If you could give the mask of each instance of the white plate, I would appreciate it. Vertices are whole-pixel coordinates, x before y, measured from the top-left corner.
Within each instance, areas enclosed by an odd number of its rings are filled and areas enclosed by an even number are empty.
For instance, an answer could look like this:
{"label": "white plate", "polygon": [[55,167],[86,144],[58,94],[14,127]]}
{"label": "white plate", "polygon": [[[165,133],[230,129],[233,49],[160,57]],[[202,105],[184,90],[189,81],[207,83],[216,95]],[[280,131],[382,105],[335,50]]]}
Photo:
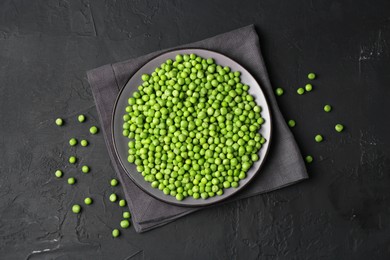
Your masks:
{"label": "white plate", "polygon": [[[152,59],[139,69],[130,79],[123,89],[119,93],[113,112],[112,134],[115,151],[123,168],[131,179],[143,190],[152,196],[162,201],[173,204],[183,206],[205,206],[219,202],[235,194],[244,188],[255,176],[262,171],[259,170],[265,159],[271,139],[271,117],[269,107],[264,94],[259,84],[249,72],[238,63],[226,56],[216,52],[203,49],[180,49],[164,53]],[[196,200],[190,196],[181,201],[176,200],[174,196],[166,195],[160,190],[151,187],[150,183],[145,181],[143,176],[136,170],[136,166],[127,162],[128,152],[128,145],[129,139],[122,134],[123,116],[125,113],[125,109],[128,104],[128,98],[132,96],[133,92],[137,91],[137,87],[142,84],[141,78],[142,74],[151,74],[157,66],[158,67],[168,59],[174,60],[177,54],[189,54],[193,53],[206,59],[213,58],[218,65],[225,66],[229,66],[232,70],[241,72],[241,82],[249,86],[249,93],[255,97],[255,102],[261,106],[262,110],[261,114],[265,121],[260,130],[261,135],[265,137],[267,141],[262,147],[258,153],[260,159],[254,163],[247,173],[247,177],[239,182],[239,188],[234,188],[224,189],[224,194],[220,196],[215,196],[205,200],[201,198]]]}

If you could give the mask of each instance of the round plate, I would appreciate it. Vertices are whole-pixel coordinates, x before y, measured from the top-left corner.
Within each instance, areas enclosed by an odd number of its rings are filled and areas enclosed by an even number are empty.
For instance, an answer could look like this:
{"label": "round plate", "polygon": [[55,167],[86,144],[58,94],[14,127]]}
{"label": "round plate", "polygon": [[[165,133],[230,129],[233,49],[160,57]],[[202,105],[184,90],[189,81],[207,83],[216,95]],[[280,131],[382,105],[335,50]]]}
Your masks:
{"label": "round plate", "polygon": [[[113,142],[116,153],[122,166],[130,178],[143,190],[152,196],[162,201],[181,206],[204,206],[219,202],[229,197],[243,189],[255,176],[259,171],[260,167],[264,161],[269,147],[271,136],[271,117],[269,108],[264,94],[260,86],[250,73],[239,64],[226,56],[216,52],[203,49],[179,49],[161,54],[148,62],[143,66],[133,75],[119,94],[114,107],[112,125]],[[137,91],[137,87],[142,84],[141,78],[142,74],[151,74],[157,66],[158,67],[168,59],[174,60],[177,54],[189,54],[193,53],[204,58],[213,58],[218,65],[225,66],[229,66],[233,71],[241,71],[241,82],[250,86],[249,93],[254,96],[257,104],[261,106],[262,110],[261,114],[265,121],[260,130],[260,132],[267,140],[258,153],[260,159],[254,163],[247,173],[247,177],[239,182],[239,188],[234,188],[224,189],[224,194],[220,196],[209,197],[205,200],[200,198],[196,200],[190,196],[181,201],[176,200],[174,196],[166,195],[160,190],[151,187],[150,183],[145,181],[143,176],[136,170],[136,166],[127,161],[128,153],[128,145],[129,139],[122,134],[123,116],[125,113],[125,109],[128,104],[128,98],[132,96],[133,92]]]}

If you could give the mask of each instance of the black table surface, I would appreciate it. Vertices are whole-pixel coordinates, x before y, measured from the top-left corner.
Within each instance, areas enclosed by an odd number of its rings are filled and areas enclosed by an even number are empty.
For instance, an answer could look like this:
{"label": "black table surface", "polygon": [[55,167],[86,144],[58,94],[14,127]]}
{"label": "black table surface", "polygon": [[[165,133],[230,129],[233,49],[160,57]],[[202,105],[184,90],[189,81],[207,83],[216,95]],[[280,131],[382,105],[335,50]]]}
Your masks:
{"label": "black table surface", "polygon": [[[252,1],[87,1],[17,1],[0,1],[0,259],[335,259],[390,259],[390,119],[390,4],[389,0],[375,1],[284,1],[280,0]],[[121,187],[110,187],[109,180],[115,176],[101,133],[95,136],[88,135],[89,126],[99,124],[93,99],[85,72],[91,68],[145,54],[157,50],[199,40],[247,25],[252,23],[256,25],[272,84],[285,89],[285,94],[277,100],[286,119],[296,119],[297,125],[292,129],[303,155],[312,154],[315,161],[308,166],[310,180],[274,192],[198,212],[144,234],[137,234],[132,228],[123,231],[121,238],[111,238],[112,229],[118,227],[123,209],[107,200],[112,191],[122,195]],[[313,91],[300,97],[295,90],[307,83],[307,72],[317,72]],[[88,196],[94,197],[94,205],[83,208],[83,212],[79,217],[70,211],[71,206]],[[80,163],[91,166],[91,174],[82,174],[79,169],[68,165],[67,160],[71,154],[77,155]],[[91,143],[88,148],[69,148],[68,141],[70,137],[87,138]],[[59,180],[54,177],[54,170],[63,167],[66,177]],[[76,116],[82,112],[89,118],[84,124],[76,123]],[[53,120],[62,116],[67,122],[62,128],[56,127]],[[343,123],[346,127],[343,133],[334,132],[335,123]],[[76,176],[78,183],[72,186],[65,183],[68,176]],[[314,142],[314,136],[321,132],[326,140],[319,144]],[[325,103],[334,106],[331,114],[323,111]]]}

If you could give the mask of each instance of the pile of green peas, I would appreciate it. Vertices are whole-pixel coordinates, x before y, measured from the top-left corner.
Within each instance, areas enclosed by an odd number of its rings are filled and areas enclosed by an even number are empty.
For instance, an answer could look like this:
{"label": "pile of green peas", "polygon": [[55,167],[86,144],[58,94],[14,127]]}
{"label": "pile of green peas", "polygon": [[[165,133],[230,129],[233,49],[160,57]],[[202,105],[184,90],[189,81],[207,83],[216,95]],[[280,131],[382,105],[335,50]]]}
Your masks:
{"label": "pile of green peas", "polygon": [[129,99],[123,119],[123,135],[129,138],[128,162],[133,163],[137,166],[137,171],[143,175],[145,181],[150,182],[152,187],[161,190],[164,194],[174,196],[179,202],[190,195],[195,199],[212,197],[223,194],[225,189],[232,187],[237,189],[240,180],[245,179],[247,172],[255,162],[259,160],[258,152],[266,140],[259,132],[264,120],[261,116],[261,107],[256,104],[253,96],[248,93],[249,86],[241,83],[239,71],[233,72],[230,68],[217,65],[212,58],[205,59],[194,54],[189,55],[185,54],[176,56],[175,60],[168,59],[150,75],[146,74],[142,75],[142,83]]}

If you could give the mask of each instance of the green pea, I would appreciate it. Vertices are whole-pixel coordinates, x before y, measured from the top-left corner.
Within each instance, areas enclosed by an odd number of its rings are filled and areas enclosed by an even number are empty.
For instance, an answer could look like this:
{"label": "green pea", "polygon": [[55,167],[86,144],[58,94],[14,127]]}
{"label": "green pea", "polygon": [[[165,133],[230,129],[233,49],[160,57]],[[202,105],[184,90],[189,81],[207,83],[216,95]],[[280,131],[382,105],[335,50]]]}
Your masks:
{"label": "green pea", "polygon": [[305,86],[305,90],[308,92],[312,91],[313,86],[311,85],[313,84],[306,84]]}
{"label": "green pea", "polygon": [[305,160],[307,163],[311,163],[313,161],[313,157],[309,155],[305,157]]}
{"label": "green pea", "polygon": [[86,165],[82,166],[82,172],[84,173],[88,173],[90,170],[91,169],[87,166]]}
{"label": "green pea", "polygon": [[115,186],[117,186],[119,182],[118,181],[117,179],[113,179],[110,181],[110,185],[114,187]]}
{"label": "green pea", "polygon": [[312,73],[309,73],[308,75],[308,79],[312,80],[316,78],[316,74]]}
{"label": "green pea", "polygon": [[112,236],[115,238],[119,236],[120,236],[120,231],[118,229],[114,229],[112,232]]}
{"label": "green pea", "polygon": [[62,126],[63,124],[63,119],[59,118],[58,117],[55,121],[56,125],[58,126]]}
{"label": "green pea", "polygon": [[72,212],[76,214],[77,214],[81,212],[81,206],[77,204],[76,204],[72,206]]}
{"label": "green pea", "polygon": [[344,128],[345,127],[341,124],[336,124],[335,126],[335,130],[338,132],[342,132]]}
{"label": "green pea", "polygon": [[252,162],[255,162],[259,160],[259,156],[256,154],[252,154],[251,157]]}
{"label": "green pea", "polygon": [[63,176],[63,172],[61,170],[57,170],[55,171],[55,175],[57,178],[61,178]]}
{"label": "green pea", "polygon": [[282,96],[284,94],[284,90],[282,88],[278,88],[275,90],[275,94],[278,96]]}
{"label": "green pea", "polygon": [[330,112],[332,109],[333,108],[329,105],[325,105],[324,107],[324,111],[326,112]]}
{"label": "green pea", "polygon": [[302,88],[298,88],[297,91],[298,94],[300,95],[304,94],[305,90]]}
{"label": "green pea", "polygon": [[73,138],[72,137],[69,141],[70,146],[74,146],[77,145],[78,142],[77,139]]}
{"label": "green pea", "polygon": [[109,199],[111,202],[115,202],[117,199],[117,195],[114,193],[110,195]]}
{"label": "green pea", "polygon": [[76,183],[76,179],[73,177],[69,177],[71,178],[67,178],[69,179],[67,180],[69,185],[72,185]]}
{"label": "green pea", "polygon": [[323,139],[322,135],[319,134],[315,136],[315,141],[318,142],[322,142],[323,140]]}
{"label": "green pea", "polygon": [[78,121],[81,123],[85,121],[85,119],[86,119],[84,115],[80,114],[78,117]]}
{"label": "green pea", "polygon": [[131,218],[131,216],[130,212],[126,212],[128,211],[124,212],[123,213],[123,218],[126,219]]}
{"label": "green pea", "polygon": [[98,132],[98,128],[95,126],[90,127],[90,130],[89,130],[91,134],[97,134]]}
{"label": "green pea", "polygon": [[183,200],[184,198],[182,194],[178,193],[177,195],[176,193],[176,199],[179,201]]}
{"label": "green pea", "polygon": [[77,159],[75,156],[70,156],[69,159],[69,163],[74,164],[76,163]]}
{"label": "green pea", "polygon": [[291,128],[294,127],[295,127],[296,123],[294,120],[290,120],[289,119],[288,124]]}
{"label": "green pea", "polygon": [[201,198],[203,199],[207,199],[209,196],[210,195],[206,192],[202,192],[204,193],[201,193]]}
{"label": "green pea", "polygon": [[81,146],[85,147],[88,146],[88,141],[86,140],[81,140],[81,143],[80,141]]}
{"label": "green pea", "polygon": [[129,221],[127,220],[123,220],[120,222],[120,226],[124,229],[127,229],[130,225]]}
{"label": "green pea", "polygon": [[88,197],[84,199],[84,203],[87,205],[89,205],[93,203],[93,200],[89,197]]}
{"label": "green pea", "polygon": [[119,201],[119,206],[123,207],[126,206],[127,202],[126,204],[126,201],[123,199]]}

